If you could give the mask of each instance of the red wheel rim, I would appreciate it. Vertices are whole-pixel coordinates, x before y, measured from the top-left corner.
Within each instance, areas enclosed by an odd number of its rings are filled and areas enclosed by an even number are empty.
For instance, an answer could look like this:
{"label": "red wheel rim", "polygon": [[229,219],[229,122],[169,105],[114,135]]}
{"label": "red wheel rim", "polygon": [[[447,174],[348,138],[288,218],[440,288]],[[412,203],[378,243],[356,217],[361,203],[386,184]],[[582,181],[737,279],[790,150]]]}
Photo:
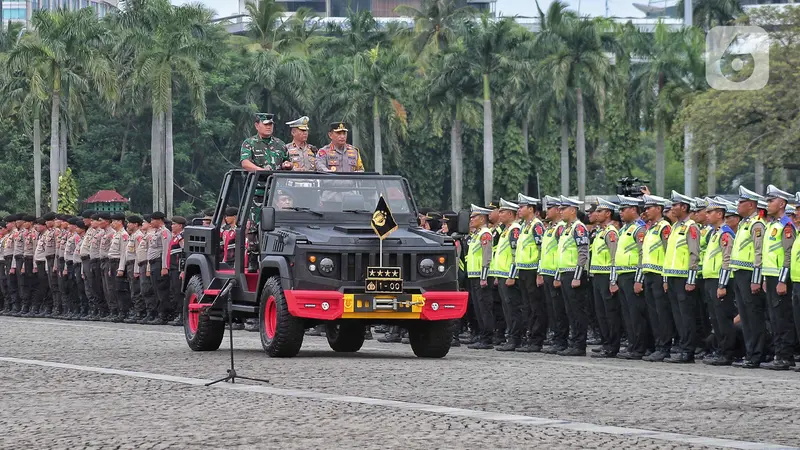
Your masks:
{"label": "red wheel rim", "polygon": [[277,325],[277,307],[276,302],[274,296],[270,296],[267,300],[265,308],[264,321],[265,329],[267,337],[271,339],[275,337]]}
{"label": "red wheel rim", "polygon": [[[188,310],[188,323],[189,329],[192,334],[196,334],[199,324],[199,320],[200,310],[196,310],[189,307]],[[196,304],[198,303],[198,299],[197,294],[192,293],[189,299],[189,305]]]}

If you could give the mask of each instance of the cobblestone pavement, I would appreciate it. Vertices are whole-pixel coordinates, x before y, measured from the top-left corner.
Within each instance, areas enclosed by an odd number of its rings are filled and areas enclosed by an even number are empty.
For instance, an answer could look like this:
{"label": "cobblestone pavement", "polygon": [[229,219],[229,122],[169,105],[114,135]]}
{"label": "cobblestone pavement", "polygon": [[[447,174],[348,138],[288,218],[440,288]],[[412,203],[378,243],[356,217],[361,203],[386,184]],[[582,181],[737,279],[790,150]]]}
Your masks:
{"label": "cobblestone pavement", "polygon": [[358,354],[336,354],[329,349],[324,338],[306,338],[301,355],[291,359],[269,359],[261,350],[257,333],[235,332],[237,371],[240,375],[269,378],[271,385],[206,388],[201,383],[224,376],[228,363],[228,351],[197,353],[188,350],[180,328],[21,319],[0,316],[0,448],[213,448],[426,448],[583,448],[711,448],[712,444],[738,448],[767,448],[764,443],[800,447],[800,373],[708,367],[701,364],[685,366],[615,360],[569,359],[539,354],[510,354],[454,348],[444,360],[415,359],[408,345],[368,342]]}

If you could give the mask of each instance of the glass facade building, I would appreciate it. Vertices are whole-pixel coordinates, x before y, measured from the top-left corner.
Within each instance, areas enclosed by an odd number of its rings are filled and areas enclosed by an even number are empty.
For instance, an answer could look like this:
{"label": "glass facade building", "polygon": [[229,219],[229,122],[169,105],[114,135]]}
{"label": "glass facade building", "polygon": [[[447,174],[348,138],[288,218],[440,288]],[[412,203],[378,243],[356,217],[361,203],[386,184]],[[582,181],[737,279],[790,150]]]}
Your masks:
{"label": "glass facade building", "polygon": [[[103,17],[111,11],[117,8],[118,0],[32,0],[31,5],[32,10],[44,9],[47,10],[62,8],[74,10],[90,7],[95,9],[99,17]],[[26,19],[26,1],[4,1],[0,0],[0,17],[2,17],[2,22],[6,23],[10,20],[24,22]]]}
{"label": "glass facade building", "polygon": [[[350,11],[370,10],[375,17],[399,17],[395,12],[395,8],[400,5],[407,5],[419,9],[422,0],[277,0],[289,13],[294,12],[303,7],[310,8],[324,17],[346,17]],[[494,12],[496,0],[456,0],[462,6],[470,6],[481,11]]]}

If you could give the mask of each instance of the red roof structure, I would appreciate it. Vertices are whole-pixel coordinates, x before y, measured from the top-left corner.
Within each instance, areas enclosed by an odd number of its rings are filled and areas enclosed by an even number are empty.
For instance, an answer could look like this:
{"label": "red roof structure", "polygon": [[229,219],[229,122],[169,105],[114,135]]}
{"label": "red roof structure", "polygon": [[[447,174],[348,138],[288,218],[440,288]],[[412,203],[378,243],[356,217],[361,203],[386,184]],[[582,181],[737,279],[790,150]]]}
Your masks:
{"label": "red roof structure", "polygon": [[129,199],[126,198],[114,190],[100,190],[92,196],[85,200],[85,203],[128,203]]}

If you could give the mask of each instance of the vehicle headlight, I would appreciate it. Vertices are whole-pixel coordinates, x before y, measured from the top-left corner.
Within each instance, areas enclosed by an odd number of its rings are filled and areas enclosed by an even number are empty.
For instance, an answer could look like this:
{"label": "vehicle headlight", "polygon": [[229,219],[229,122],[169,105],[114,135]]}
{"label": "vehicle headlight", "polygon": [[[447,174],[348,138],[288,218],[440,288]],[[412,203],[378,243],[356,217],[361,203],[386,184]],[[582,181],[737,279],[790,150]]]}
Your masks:
{"label": "vehicle headlight", "polygon": [[319,268],[322,273],[328,275],[332,274],[334,271],[335,267],[334,263],[332,259],[326,257],[321,260],[319,264]]}
{"label": "vehicle headlight", "polygon": [[419,273],[424,276],[429,276],[433,275],[435,268],[435,264],[433,260],[429,258],[426,258],[419,262]]}

